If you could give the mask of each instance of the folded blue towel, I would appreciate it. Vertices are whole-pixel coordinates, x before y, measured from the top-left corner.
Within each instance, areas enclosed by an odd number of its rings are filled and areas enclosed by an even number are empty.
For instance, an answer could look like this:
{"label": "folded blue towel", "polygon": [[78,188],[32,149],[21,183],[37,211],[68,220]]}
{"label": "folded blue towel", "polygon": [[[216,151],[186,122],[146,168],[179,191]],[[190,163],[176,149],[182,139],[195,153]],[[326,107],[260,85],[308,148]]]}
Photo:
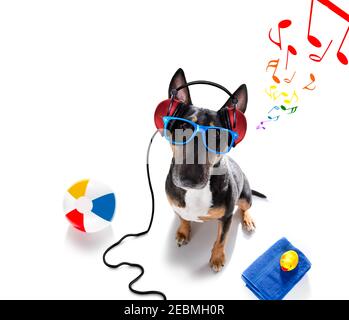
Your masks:
{"label": "folded blue towel", "polygon": [[[242,277],[245,282],[247,287],[260,299],[265,300],[280,300],[295,286],[311,267],[311,263],[302,252],[293,246],[286,238],[283,238],[278,241],[263,254],[249,267],[243,272]],[[293,250],[297,252],[299,258],[299,262],[296,268],[291,271],[286,272],[281,270],[280,261],[282,254],[289,250]]]}

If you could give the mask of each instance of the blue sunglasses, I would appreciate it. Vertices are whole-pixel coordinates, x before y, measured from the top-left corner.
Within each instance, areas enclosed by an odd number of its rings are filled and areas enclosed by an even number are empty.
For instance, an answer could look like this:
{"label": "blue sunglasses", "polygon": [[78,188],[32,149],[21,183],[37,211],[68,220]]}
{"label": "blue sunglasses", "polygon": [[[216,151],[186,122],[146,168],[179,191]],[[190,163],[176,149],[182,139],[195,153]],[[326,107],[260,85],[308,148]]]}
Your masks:
{"label": "blue sunglasses", "polygon": [[225,128],[213,126],[203,126],[189,120],[181,118],[169,116],[163,117],[164,127],[164,136],[171,144],[178,145],[184,145],[190,142],[200,131],[202,138],[203,144],[208,151],[218,154],[225,154],[229,152],[234,145],[234,143],[238,137],[237,133],[231,130]]}

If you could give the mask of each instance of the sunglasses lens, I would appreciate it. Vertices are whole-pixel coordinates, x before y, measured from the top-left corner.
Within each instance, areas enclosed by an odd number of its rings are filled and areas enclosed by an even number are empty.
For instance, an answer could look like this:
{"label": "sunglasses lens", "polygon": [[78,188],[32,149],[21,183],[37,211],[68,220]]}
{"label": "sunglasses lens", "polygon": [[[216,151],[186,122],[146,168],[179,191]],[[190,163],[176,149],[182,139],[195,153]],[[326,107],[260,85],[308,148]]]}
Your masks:
{"label": "sunglasses lens", "polygon": [[211,151],[219,153],[225,153],[229,151],[232,144],[234,138],[232,132],[229,131],[229,130],[217,128],[208,128],[206,132],[206,140],[207,148]]}
{"label": "sunglasses lens", "polygon": [[195,129],[194,125],[189,122],[179,119],[169,119],[165,124],[164,133],[165,137],[173,144],[185,144],[193,135],[195,131]]}

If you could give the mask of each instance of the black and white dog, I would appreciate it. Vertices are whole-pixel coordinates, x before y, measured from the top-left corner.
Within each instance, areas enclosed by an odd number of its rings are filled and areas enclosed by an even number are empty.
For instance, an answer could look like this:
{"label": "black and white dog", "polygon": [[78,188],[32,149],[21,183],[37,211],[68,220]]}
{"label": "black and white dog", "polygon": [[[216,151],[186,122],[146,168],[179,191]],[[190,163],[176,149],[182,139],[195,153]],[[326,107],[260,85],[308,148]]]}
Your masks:
{"label": "black and white dog", "polygon": [[[225,264],[225,245],[232,218],[235,205],[240,208],[244,225],[249,232],[255,230],[255,224],[248,211],[252,203],[252,194],[262,197],[266,196],[251,190],[246,177],[236,162],[226,155],[213,153],[199,147],[202,142],[199,135],[185,145],[177,145],[171,144],[172,150],[174,154],[166,182],[166,193],[170,203],[180,220],[180,225],[176,234],[176,239],[178,246],[186,244],[190,241],[191,222],[202,222],[213,220],[218,220],[218,234],[212,250],[210,265],[214,271],[220,271]],[[189,89],[185,88],[178,92],[177,99],[185,103],[187,107],[180,117],[201,125],[223,127],[222,120],[218,112],[193,106],[191,101]],[[179,69],[174,75],[169,85],[169,96],[174,88],[175,89],[187,83],[183,70]],[[239,98],[237,107],[241,112],[245,112],[247,105],[247,87],[243,84],[235,93]],[[176,162],[176,157],[179,153],[183,158],[180,163]],[[202,163],[197,160],[205,158],[206,162]],[[219,168],[219,174],[214,174],[215,169]],[[195,161],[185,161],[189,157]]]}

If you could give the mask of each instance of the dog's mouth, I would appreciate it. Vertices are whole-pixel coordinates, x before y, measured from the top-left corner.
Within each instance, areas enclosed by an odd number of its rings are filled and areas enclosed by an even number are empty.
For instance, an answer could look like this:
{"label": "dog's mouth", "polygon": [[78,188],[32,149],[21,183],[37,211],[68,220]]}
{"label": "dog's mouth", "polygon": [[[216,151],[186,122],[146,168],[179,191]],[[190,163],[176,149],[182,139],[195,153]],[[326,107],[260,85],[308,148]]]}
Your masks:
{"label": "dog's mouth", "polygon": [[207,183],[194,184],[191,182],[186,180],[182,180],[176,181],[174,179],[174,183],[176,187],[186,190],[192,189],[196,189],[199,190],[204,188],[207,184]]}
{"label": "dog's mouth", "polygon": [[210,166],[201,164],[175,164],[173,168],[173,181],[176,186],[183,189],[203,189],[207,185],[209,178]]}

